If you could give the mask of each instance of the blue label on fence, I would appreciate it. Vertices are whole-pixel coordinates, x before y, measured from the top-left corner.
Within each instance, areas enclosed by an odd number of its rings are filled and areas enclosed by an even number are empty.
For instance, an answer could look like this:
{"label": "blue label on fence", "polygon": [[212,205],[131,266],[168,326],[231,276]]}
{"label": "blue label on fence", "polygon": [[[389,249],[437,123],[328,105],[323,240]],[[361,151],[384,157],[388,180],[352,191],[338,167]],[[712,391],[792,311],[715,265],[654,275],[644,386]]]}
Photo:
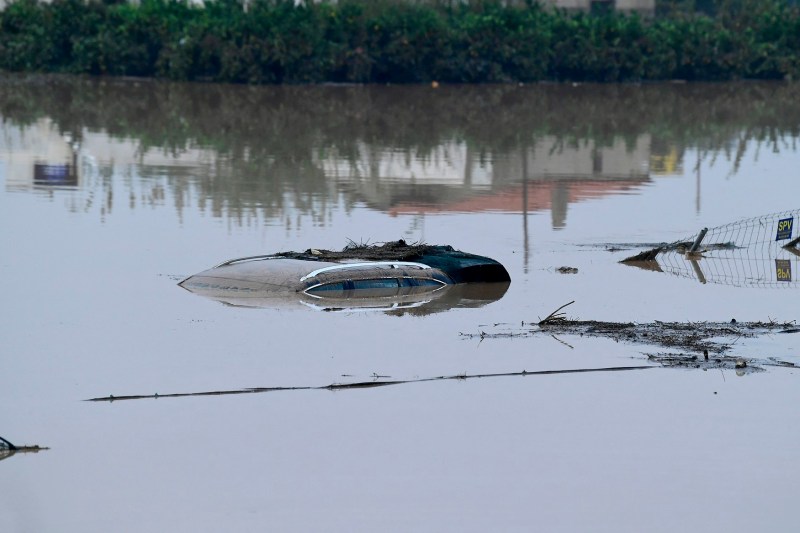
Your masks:
{"label": "blue label on fence", "polygon": [[792,282],[791,262],[790,260],[782,259],[775,259],[776,267],[776,273],[777,281]]}
{"label": "blue label on fence", "polygon": [[787,218],[779,220],[776,238],[776,241],[790,239],[792,235],[793,225],[793,218]]}

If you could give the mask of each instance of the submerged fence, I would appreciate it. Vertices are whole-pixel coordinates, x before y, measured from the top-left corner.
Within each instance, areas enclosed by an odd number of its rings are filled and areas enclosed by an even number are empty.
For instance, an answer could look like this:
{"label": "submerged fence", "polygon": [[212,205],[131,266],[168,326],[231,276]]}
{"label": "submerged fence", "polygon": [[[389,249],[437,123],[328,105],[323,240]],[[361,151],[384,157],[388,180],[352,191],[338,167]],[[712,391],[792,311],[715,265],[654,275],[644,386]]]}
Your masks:
{"label": "submerged fence", "polygon": [[715,283],[735,286],[785,289],[800,287],[800,236],[800,208],[742,220],[713,228],[705,228],[695,236],[664,245],[623,260],[625,263],[696,280],[702,283]]}

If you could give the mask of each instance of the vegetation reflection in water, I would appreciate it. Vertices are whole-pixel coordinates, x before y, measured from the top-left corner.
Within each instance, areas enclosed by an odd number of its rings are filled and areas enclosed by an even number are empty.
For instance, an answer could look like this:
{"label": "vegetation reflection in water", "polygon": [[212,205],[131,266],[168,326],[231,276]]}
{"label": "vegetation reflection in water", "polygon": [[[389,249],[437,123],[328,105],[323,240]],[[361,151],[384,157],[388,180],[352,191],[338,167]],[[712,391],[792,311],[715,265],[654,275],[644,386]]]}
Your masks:
{"label": "vegetation reflection in water", "polygon": [[[243,224],[252,219],[285,220],[297,212],[324,226],[332,211],[362,205],[392,214],[425,212],[500,210],[518,212],[552,209],[553,227],[565,226],[567,204],[587,198],[635,189],[662,176],[681,173],[705,161],[729,165],[734,174],[747,151],[794,151],[800,129],[800,87],[787,82],[722,84],[466,86],[307,86],[257,87],[163,83],[154,81],[5,75],[0,80],[0,106],[9,179],[5,187],[23,190],[56,186],[88,191],[104,199],[103,215],[123,206],[174,204],[178,210],[199,209]],[[114,181],[114,175],[139,177],[144,191]],[[686,161],[687,151],[698,153],[697,160]],[[90,209],[76,200],[74,210]]]}

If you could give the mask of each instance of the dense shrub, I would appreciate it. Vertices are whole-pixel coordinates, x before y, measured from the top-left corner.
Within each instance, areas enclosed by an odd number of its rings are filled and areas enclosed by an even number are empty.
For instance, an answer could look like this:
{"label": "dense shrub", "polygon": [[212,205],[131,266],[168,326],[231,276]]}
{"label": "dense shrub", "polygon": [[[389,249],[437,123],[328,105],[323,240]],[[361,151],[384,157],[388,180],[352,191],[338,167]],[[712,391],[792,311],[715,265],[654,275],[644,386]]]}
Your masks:
{"label": "dense shrub", "polygon": [[113,0],[12,0],[0,14],[0,70],[147,76],[179,80],[209,80],[242,83],[295,83],[350,82],[411,83],[436,80],[448,82],[498,82],[550,80],[591,81],[628,81],[669,79],[708,80],[743,78],[780,79],[800,76],[800,13],[789,0],[721,0],[700,2],[674,0],[653,19],[613,12],[597,14],[575,13],[544,8],[532,0],[522,5],[491,0],[465,2],[392,0],[341,0],[334,2],[271,0],[208,0],[203,6],[183,0],[141,0],[139,4]]}

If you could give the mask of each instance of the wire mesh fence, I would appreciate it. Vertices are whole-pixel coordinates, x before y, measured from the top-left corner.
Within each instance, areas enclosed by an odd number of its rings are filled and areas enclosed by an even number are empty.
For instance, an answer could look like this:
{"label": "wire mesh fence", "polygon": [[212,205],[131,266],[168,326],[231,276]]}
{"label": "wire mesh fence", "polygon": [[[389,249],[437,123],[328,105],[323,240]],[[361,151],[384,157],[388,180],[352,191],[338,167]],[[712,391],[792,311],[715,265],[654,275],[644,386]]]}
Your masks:
{"label": "wire mesh fence", "polygon": [[735,286],[785,289],[800,288],[800,251],[798,234],[800,221],[800,208],[742,220],[713,228],[705,228],[698,234],[639,254],[622,261],[628,263],[649,263],[646,268],[666,272],[677,276],[694,279],[702,283],[715,283]]}

